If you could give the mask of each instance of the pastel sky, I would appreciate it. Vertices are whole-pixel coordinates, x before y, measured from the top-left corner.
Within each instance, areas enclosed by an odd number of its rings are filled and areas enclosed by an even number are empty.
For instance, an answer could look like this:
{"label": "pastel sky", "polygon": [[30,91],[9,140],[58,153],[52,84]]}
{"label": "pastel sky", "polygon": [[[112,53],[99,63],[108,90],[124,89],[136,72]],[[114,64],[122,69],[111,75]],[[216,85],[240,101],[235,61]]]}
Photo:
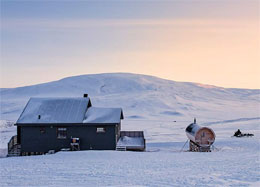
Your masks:
{"label": "pastel sky", "polygon": [[0,87],[14,87],[34,84],[56,80],[61,78],[75,75],[114,72],[128,72],[152,75],[177,81],[195,82],[225,87],[248,88],[260,88],[260,6],[258,0],[208,0],[136,1],[70,1],[66,0],[48,1],[9,1],[1,0],[1,83]]}

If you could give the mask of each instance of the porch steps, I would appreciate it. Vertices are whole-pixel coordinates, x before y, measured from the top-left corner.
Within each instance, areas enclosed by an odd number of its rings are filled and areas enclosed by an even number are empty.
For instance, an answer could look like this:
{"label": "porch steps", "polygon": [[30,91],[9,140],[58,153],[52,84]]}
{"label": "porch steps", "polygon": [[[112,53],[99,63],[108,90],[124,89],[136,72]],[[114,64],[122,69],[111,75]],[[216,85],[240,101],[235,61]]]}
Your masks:
{"label": "porch steps", "polygon": [[116,149],[118,151],[126,151],[126,146],[117,146]]}
{"label": "porch steps", "polygon": [[20,156],[21,154],[21,145],[19,144],[17,144],[13,146],[11,150],[8,151],[8,153],[7,157],[11,157]]}
{"label": "porch steps", "polygon": [[17,135],[16,135],[12,137],[8,143],[8,153],[7,157],[20,156],[21,154],[21,146],[18,142],[17,139]]}

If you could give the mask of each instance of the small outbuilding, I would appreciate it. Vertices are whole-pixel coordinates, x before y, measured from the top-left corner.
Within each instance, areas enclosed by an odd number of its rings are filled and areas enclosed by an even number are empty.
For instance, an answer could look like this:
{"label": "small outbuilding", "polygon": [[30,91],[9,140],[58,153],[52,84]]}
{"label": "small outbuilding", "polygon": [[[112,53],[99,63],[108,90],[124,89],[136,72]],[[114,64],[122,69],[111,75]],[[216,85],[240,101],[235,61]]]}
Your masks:
{"label": "small outbuilding", "polygon": [[187,127],[185,131],[187,136],[190,141],[190,151],[199,152],[207,152],[211,151],[211,146],[214,142],[216,137],[214,131],[211,129],[207,127],[203,127],[199,126],[196,122],[196,119],[194,119],[194,123],[192,123]]}
{"label": "small outbuilding", "polygon": [[58,151],[71,149],[71,145],[79,145],[75,148],[78,150],[115,150],[117,142],[120,136],[121,120],[124,118],[122,108],[106,108],[92,107],[90,99],[85,93],[83,98],[31,98],[28,102],[16,123],[17,129],[17,135],[11,138],[8,144],[8,152],[9,156],[16,155],[30,155],[47,153],[51,150]]}
{"label": "small outbuilding", "polygon": [[120,133],[120,137],[118,141],[116,149],[122,151],[128,151],[126,150],[133,151],[144,151],[146,147],[146,145],[143,131],[121,131]]}

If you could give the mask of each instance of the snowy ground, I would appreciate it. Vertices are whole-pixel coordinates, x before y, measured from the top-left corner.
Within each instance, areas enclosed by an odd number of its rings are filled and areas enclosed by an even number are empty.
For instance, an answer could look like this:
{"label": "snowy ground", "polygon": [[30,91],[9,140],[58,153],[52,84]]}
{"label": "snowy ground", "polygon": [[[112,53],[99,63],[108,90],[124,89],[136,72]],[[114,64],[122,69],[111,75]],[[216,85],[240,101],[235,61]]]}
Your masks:
{"label": "snowy ground", "polygon": [[[66,152],[61,152],[51,155],[4,158],[0,158],[0,176],[1,186],[104,186],[260,186],[260,128],[259,130],[260,119],[255,119],[246,121],[240,120],[228,123],[217,123],[209,126],[215,131],[217,138],[215,144],[215,151],[208,153],[197,153],[185,152],[188,148],[187,143],[182,152],[181,149],[186,141],[186,137],[183,129],[185,122],[176,122],[173,124],[174,128],[171,129],[172,124],[161,122],[157,122],[156,128],[150,128],[150,123],[141,122],[146,133],[147,143],[147,152],[94,151]],[[254,133],[256,135],[251,138],[235,138],[231,136],[238,127],[244,132]],[[132,121],[131,128],[136,129],[140,124]],[[7,134],[12,132],[13,127],[8,127],[6,132],[0,134]],[[123,123],[131,123],[127,121]]]}
{"label": "snowy ground", "polygon": [[[260,186],[260,90],[227,89],[191,83],[180,83],[147,76],[128,74],[102,74],[73,77],[49,83],[13,89],[0,89],[1,98],[0,123],[0,186]],[[51,155],[16,157],[6,158],[7,148],[7,143],[11,137],[16,134],[16,128],[12,125],[17,119],[29,97],[34,96],[80,96],[87,91],[90,95],[93,106],[116,107],[122,107],[125,118],[122,122],[122,130],[140,130],[144,131],[147,144],[147,152],[92,151],[66,152],[61,152]],[[213,152],[207,153],[195,153],[187,152],[188,144],[183,148],[186,141],[185,128],[193,121],[193,117],[197,117],[198,123],[212,128],[216,134],[215,148]],[[238,128],[244,133],[252,133],[256,136],[248,138],[237,138],[231,137]]]}

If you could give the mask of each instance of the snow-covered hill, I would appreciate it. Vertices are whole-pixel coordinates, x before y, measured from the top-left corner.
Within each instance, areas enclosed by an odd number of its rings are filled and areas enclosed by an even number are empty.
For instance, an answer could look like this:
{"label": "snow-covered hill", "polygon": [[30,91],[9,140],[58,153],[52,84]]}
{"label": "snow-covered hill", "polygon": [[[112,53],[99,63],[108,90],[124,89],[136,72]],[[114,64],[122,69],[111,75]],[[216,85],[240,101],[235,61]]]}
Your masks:
{"label": "snow-covered hill", "polygon": [[85,93],[89,94],[94,106],[107,106],[122,107],[124,111],[125,115],[128,119],[159,119],[186,119],[194,117],[209,121],[222,120],[241,118],[251,118],[260,116],[259,110],[260,96],[260,90],[238,89],[228,89],[212,86],[193,83],[178,82],[162,79],[156,77],[143,75],[124,73],[113,73],[109,74],[104,74],[84,75],[65,78],[60,80],[47,83],[23,87],[4,89],[0,89],[1,101],[1,119],[16,120],[26,103],[30,97],[72,96],[81,96]]}

